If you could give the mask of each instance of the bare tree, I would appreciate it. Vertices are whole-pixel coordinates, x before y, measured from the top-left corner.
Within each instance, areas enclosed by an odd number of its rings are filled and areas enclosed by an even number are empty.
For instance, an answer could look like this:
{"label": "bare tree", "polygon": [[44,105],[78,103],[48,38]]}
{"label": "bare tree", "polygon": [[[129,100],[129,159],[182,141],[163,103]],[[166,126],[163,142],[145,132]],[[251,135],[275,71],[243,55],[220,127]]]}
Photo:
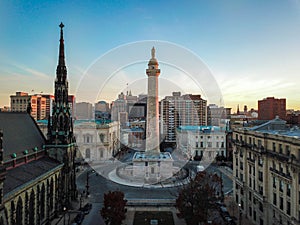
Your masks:
{"label": "bare tree", "polygon": [[176,200],[176,207],[179,211],[178,216],[185,219],[186,223],[189,225],[197,225],[200,223],[207,223],[209,210],[216,208],[216,202],[222,198],[222,181],[220,177],[216,174],[211,174],[204,171],[198,173],[195,178],[182,188],[179,192],[178,198]]}
{"label": "bare tree", "polygon": [[126,210],[126,208],[125,208],[127,200],[124,199],[124,193],[120,191],[114,191],[112,192],[110,191],[106,194],[104,194],[104,205],[100,212],[106,224],[113,225],[120,225],[125,218]]}

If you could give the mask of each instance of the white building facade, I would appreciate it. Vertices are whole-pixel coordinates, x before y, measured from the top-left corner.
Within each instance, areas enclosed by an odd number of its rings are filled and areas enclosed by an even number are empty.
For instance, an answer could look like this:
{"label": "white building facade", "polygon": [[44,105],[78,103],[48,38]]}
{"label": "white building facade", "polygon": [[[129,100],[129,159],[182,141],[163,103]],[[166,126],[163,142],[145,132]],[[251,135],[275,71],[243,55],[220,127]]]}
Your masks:
{"label": "white building facade", "polygon": [[217,156],[221,156],[226,157],[226,136],[225,129],[221,127],[213,126],[180,126],[177,130],[177,147],[183,154],[187,156],[187,158],[194,159],[200,159],[212,161]]}
{"label": "white building facade", "polygon": [[75,123],[74,129],[75,133],[76,141],[82,157],[86,162],[99,162],[111,159],[119,152],[120,148],[120,129],[119,122],[114,122],[102,124],[97,123],[93,121],[86,121],[88,122]]}

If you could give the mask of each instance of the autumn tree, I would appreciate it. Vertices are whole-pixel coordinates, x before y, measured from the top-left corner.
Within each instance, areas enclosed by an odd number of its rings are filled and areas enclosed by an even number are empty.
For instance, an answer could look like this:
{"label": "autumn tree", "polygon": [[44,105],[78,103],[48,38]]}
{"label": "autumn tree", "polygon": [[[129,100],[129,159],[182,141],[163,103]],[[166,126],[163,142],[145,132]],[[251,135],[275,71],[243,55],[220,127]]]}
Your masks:
{"label": "autumn tree", "polygon": [[126,208],[125,208],[127,200],[124,199],[124,193],[120,191],[112,191],[114,192],[109,191],[108,193],[104,194],[104,205],[100,212],[106,224],[113,225],[120,225],[125,218]]}
{"label": "autumn tree", "polygon": [[176,207],[179,212],[178,216],[185,219],[186,223],[189,225],[197,225],[200,223],[207,223],[209,210],[216,208],[216,202],[222,198],[222,179],[216,174],[211,174],[204,171],[198,173],[194,179],[193,179],[179,191],[179,194],[176,200]]}

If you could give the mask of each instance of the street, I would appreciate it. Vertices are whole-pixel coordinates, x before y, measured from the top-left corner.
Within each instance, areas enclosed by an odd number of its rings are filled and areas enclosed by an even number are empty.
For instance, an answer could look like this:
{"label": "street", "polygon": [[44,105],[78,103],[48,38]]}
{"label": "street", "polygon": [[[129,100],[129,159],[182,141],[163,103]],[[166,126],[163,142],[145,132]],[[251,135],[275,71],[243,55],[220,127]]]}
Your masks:
{"label": "street", "polygon": [[[109,191],[114,191],[116,190],[124,192],[126,200],[127,199],[176,199],[178,191],[181,187],[157,188],[148,188],[134,187],[123,185],[118,184],[106,178],[106,174],[113,168],[115,168],[114,164],[118,164],[118,162],[110,162],[105,165],[99,165],[94,167],[95,171],[93,173],[93,168],[87,167],[77,178],[77,187],[80,193],[85,192],[82,196],[83,196],[85,202],[89,202],[93,204],[93,207],[89,214],[85,216],[85,218],[82,224],[85,225],[95,225],[104,224],[103,220],[102,220],[100,215],[100,211],[103,205],[103,195]],[[211,165],[205,170],[211,173],[216,173],[222,176],[224,188],[223,189],[224,193],[230,192],[232,189],[232,182],[230,178],[222,174],[215,165]],[[187,168],[196,173],[196,167],[200,162],[190,161],[186,165]],[[125,156],[126,160],[122,161],[130,161],[134,153],[132,152]],[[90,195],[86,197],[86,185],[88,181],[88,190]],[[99,168],[104,176],[98,174]]]}

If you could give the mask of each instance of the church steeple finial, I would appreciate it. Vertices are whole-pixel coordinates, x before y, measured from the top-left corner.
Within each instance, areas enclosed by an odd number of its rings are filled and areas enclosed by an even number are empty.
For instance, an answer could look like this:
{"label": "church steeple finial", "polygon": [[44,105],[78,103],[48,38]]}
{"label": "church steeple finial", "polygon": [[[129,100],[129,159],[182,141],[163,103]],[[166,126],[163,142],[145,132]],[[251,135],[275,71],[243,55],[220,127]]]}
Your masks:
{"label": "church steeple finial", "polygon": [[59,26],[61,28],[60,33],[60,43],[59,56],[59,60],[58,65],[63,66],[65,65],[64,47],[63,31],[64,24],[61,22]]}

